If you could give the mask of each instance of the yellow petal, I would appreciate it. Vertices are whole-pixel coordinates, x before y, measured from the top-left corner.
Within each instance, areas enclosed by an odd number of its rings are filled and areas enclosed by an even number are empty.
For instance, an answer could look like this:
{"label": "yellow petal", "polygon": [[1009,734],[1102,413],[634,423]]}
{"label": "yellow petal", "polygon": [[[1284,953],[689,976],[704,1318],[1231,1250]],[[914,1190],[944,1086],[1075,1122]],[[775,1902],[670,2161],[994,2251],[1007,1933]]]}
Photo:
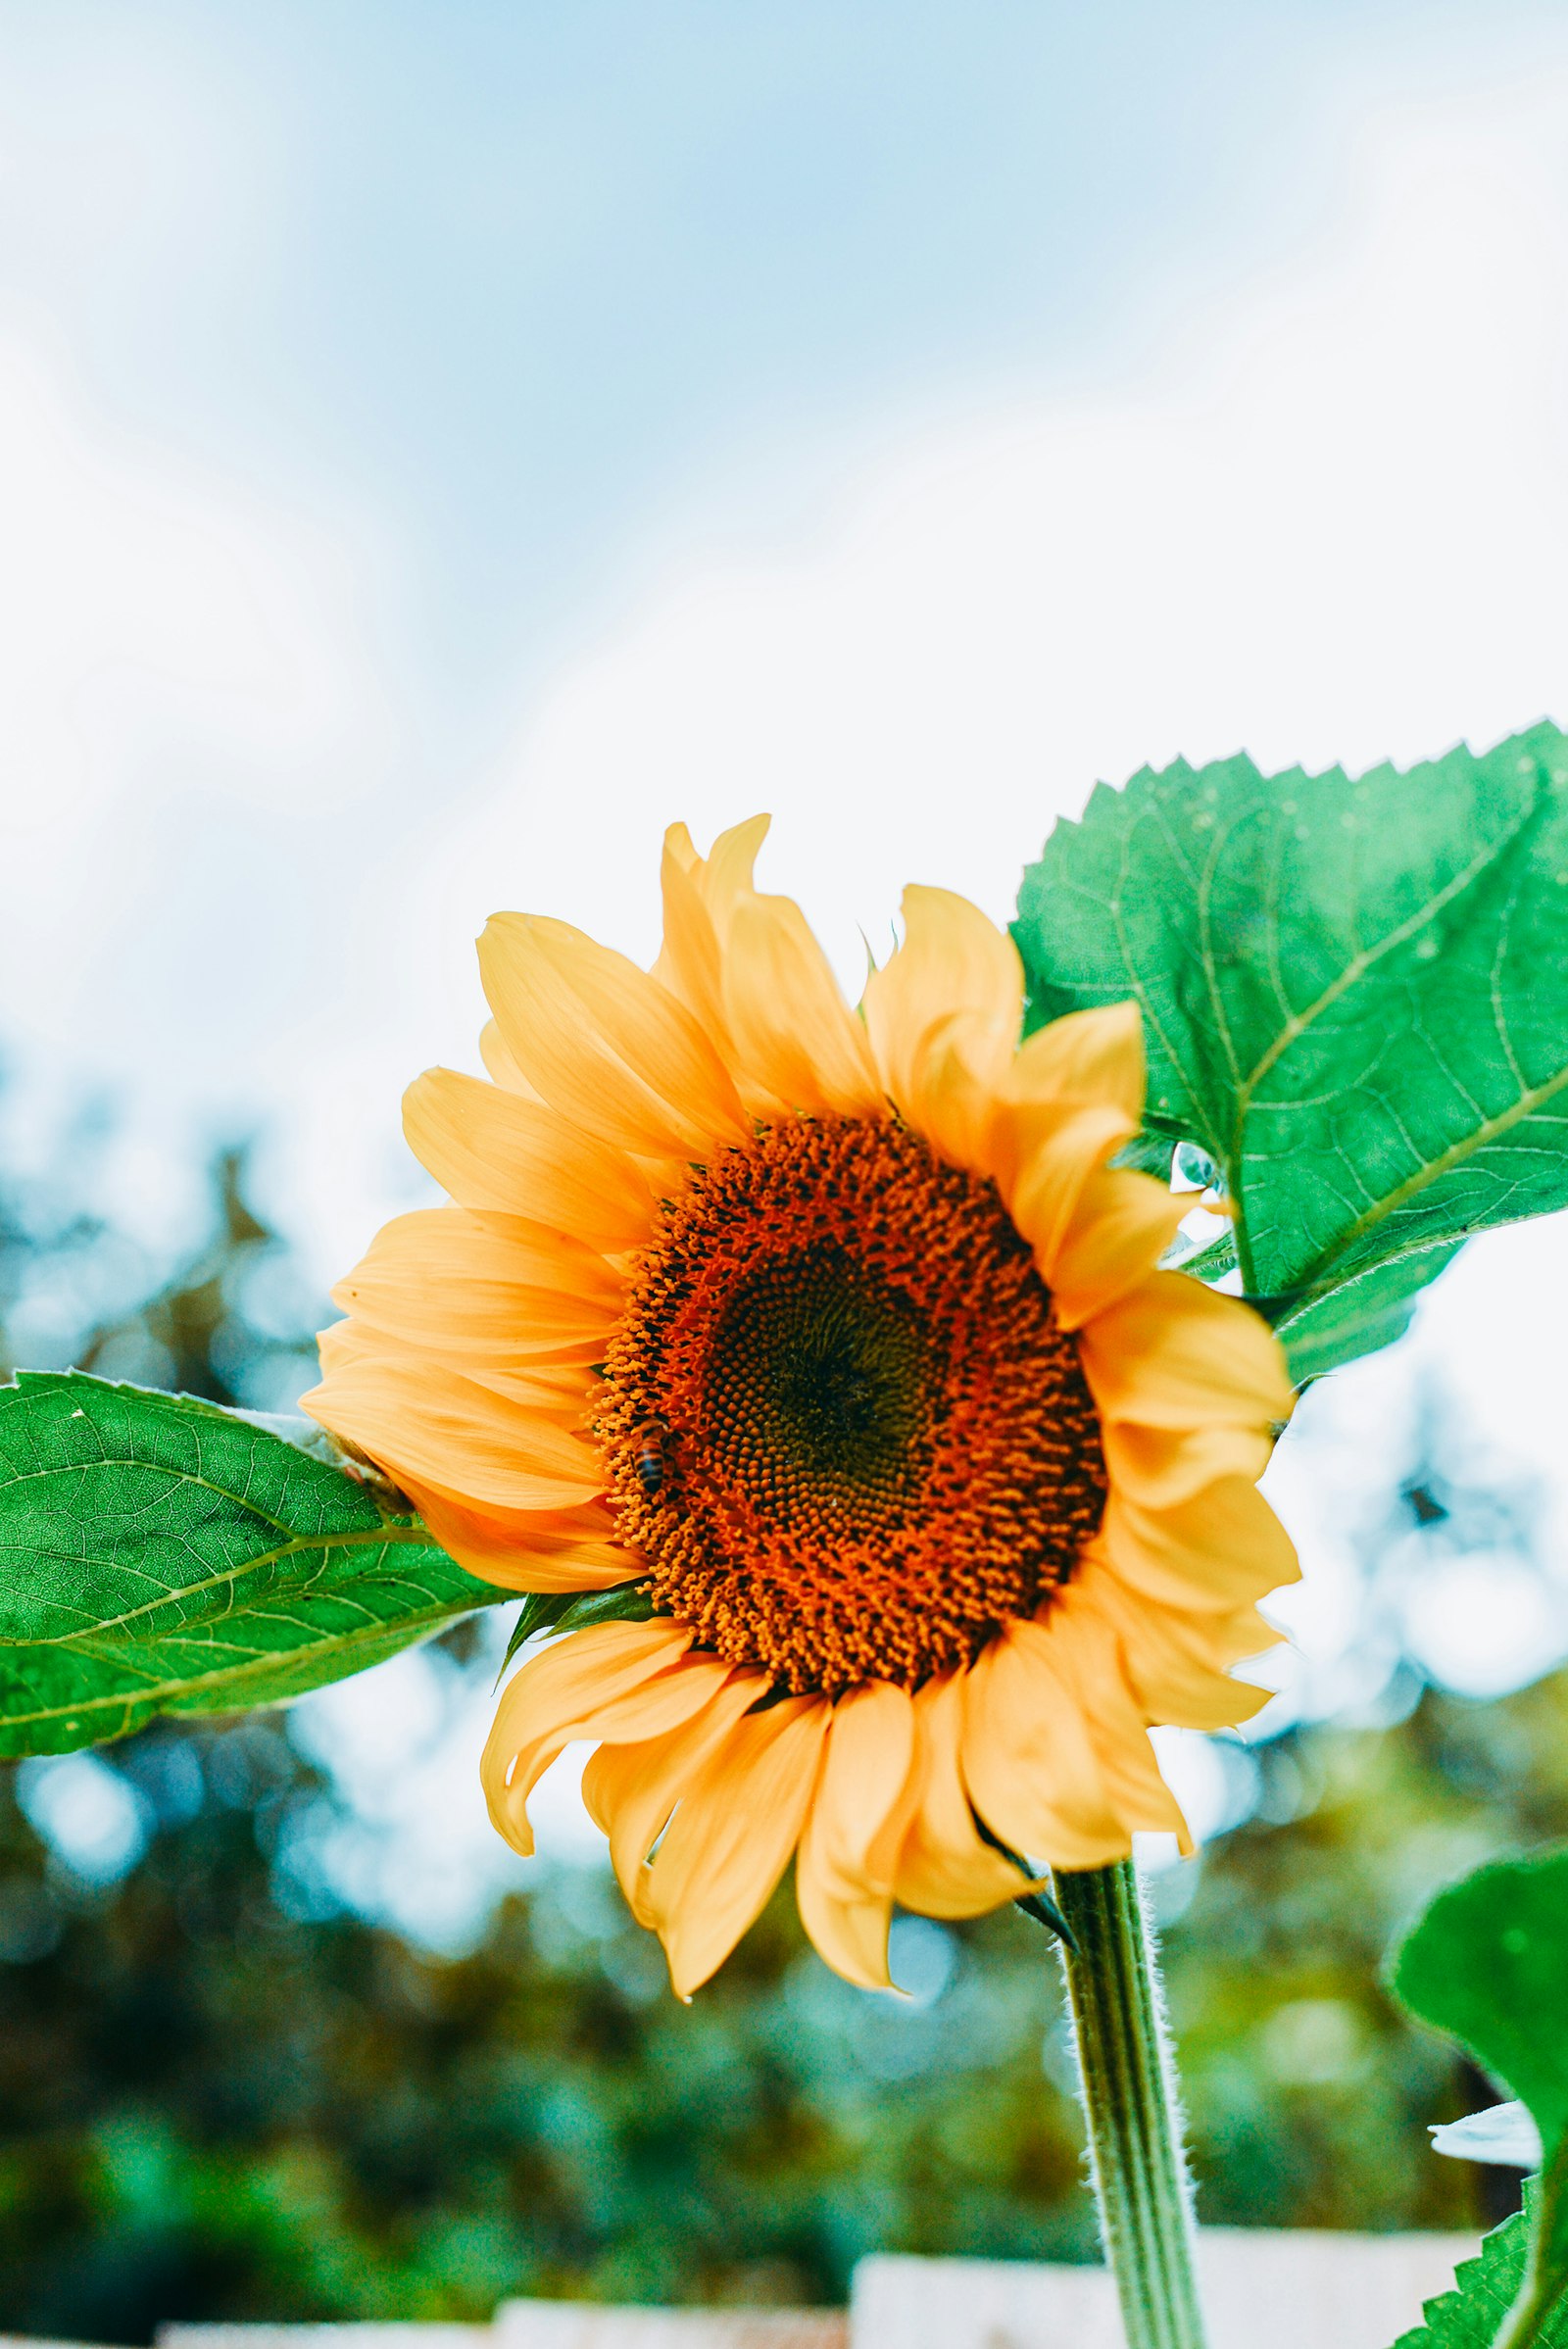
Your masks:
{"label": "yellow petal", "polygon": [[426,1071],[404,1096],[404,1131],[414,1153],[458,1203],[469,1209],[489,1209],[545,1224],[593,1248],[614,1250],[638,1246],[649,1236],[655,1205],[645,1174],[627,1154],[588,1136],[556,1111],[478,1079],[439,1068]]}
{"label": "yellow petal", "polygon": [[896,1898],[906,1908],[935,1918],[957,1919],[984,1913],[1029,1888],[1028,1880],[978,1834],[960,1774],[959,1751],[962,1724],[962,1675],[951,1674],[927,1683],[914,1696],[916,1739],[912,1813],[899,1860],[895,1887]]}
{"label": "yellow petal", "polygon": [[1166,1509],[1183,1505],[1220,1480],[1234,1477],[1255,1483],[1266,1467],[1272,1450],[1272,1436],[1264,1427],[1218,1423],[1174,1429],[1102,1421],[1100,1437],[1111,1487],[1146,1508]]}
{"label": "yellow petal", "polygon": [[1030,1243],[1043,1277],[1056,1261],[1087,1190],[1108,1155],[1128,1140],[1132,1130],[1119,1107],[1109,1104],[1050,1103],[1004,1106],[993,1115],[990,1166],[1015,1226]]}
{"label": "yellow petal", "polygon": [[770,819],[760,815],[718,836],[709,858],[699,858],[685,825],[671,825],[665,835],[662,870],[664,922],[662,947],[653,974],[690,1008],[724,1059],[748,1115],[767,1122],[789,1105],[765,1083],[734,1041],[724,998],[724,965],[736,905],[754,899],[753,868]]}
{"label": "yellow petal", "polygon": [[1019,1856],[1070,1868],[1098,1866],[1128,1854],[1131,1836],[1116,1815],[1084,1717],[1096,1694],[1073,1687],[1060,1668],[1065,1661],[1046,1626],[1015,1621],[986,1649],[964,1681],[961,1763],[968,1794],[993,1832]]}
{"label": "yellow petal", "polygon": [[698,856],[685,824],[670,825],[665,834],[662,861],[662,883],[664,906],[664,939],[656,973],[698,1015],[705,1028],[716,1037],[726,1031],[720,977],[723,953],[736,905],[755,894],[753,876],[756,857],[770,826],[766,815],[753,818],[719,835],[709,857]]}
{"label": "yellow petal", "polygon": [[602,1502],[588,1502],[576,1509],[548,1512],[478,1508],[430,1485],[412,1483],[404,1487],[427,1528],[444,1549],[476,1577],[505,1588],[527,1591],[564,1591],[597,1590],[634,1579],[646,1572],[646,1561],[613,1539],[613,1521]]}
{"label": "yellow petal", "polygon": [[1087,1724],[1109,1804],[1128,1835],[1143,1832],[1174,1833],[1183,1851],[1194,1848],[1185,1817],[1160,1773],[1119,1633],[1125,1610],[1096,1603],[1102,1588],[1085,1562],[1068,1600],[1051,1627],[1065,1679],[1085,1691]]}
{"label": "yellow petal", "polygon": [[609,1837],[612,1865],[634,1917],[645,1927],[653,1923],[646,1900],[651,1884],[649,1859],[675,1807],[743,1716],[766,1690],[765,1677],[755,1670],[723,1670],[707,1703],[691,1720],[658,1737],[639,1741],[601,1744],[585,1766],[582,1796],[591,1816]]}
{"label": "yellow petal", "polygon": [[479,1041],[480,1055],[491,1080],[504,1091],[540,1103],[542,1098],[513,1057],[503,1038],[497,1021],[492,1017],[481,1026]]}
{"label": "yellow petal", "polygon": [[885,1092],[917,1123],[931,1047],[956,1015],[961,1020],[964,1049],[976,1069],[1000,1073],[1014,1050],[1022,1013],[1024,975],[1013,942],[968,901],[942,889],[911,887],[904,892],[905,939],[885,966],[871,975],[862,1001],[866,1029]]}
{"label": "yellow petal", "polygon": [[687,1668],[684,1657],[692,1636],[688,1628],[658,1619],[643,1623],[610,1623],[564,1636],[523,1665],[504,1689],[481,1760],[481,1778],[492,1822],[504,1838],[526,1857],[535,1848],[525,1803],[539,1778],[568,1742],[618,1735],[633,1738],[662,1734],[697,1712],[712,1693],[710,1675]]}
{"label": "yellow petal", "polygon": [[330,1377],[347,1366],[399,1364],[416,1373],[437,1363],[570,1431],[585,1428],[599,1383],[593,1371],[582,1362],[564,1362],[528,1355],[523,1369],[481,1358],[465,1362],[455,1348],[450,1358],[437,1349],[363,1320],[349,1318],[319,1333],[318,1343],[323,1373]]}
{"label": "yellow petal", "polygon": [[686,1793],[653,1860],[642,1903],[664,1944],[676,1994],[687,1998],[717,1969],[764,1905],[780,1877],[801,1832],[831,1709],[825,1699],[799,1696],[743,1717]]}
{"label": "yellow petal", "polygon": [[720,1057],[686,1006],[635,964],[566,924],[537,916],[503,914],[492,917],[480,941],[481,976],[508,1052],[544,1100],[584,1131],[624,1149],[654,1157],[705,1156],[717,1145],[745,1137],[751,1129]]}
{"label": "yellow petal", "polygon": [[695,876],[722,947],[727,942],[730,920],[737,905],[754,894],[755,862],[770,827],[770,817],[761,813],[725,830],[718,835],[707,859],[694,859]]}
{"label": "yellow petal", "polygon": [[724,1001],[730,1034],[747,1066],[778,1099],[801,1110],[878,1116],[885,1104],[864,1029],[845,1003],[824,954],[793,900],[755,895],[743,897],[734,908],[724,965]]}
{"label": "yellow petal", "polygon": [[1112,1486],[1096,1551],[1134,1599],[1152,1609],[1171,1609],[1194,1615],[1228,1615],[1300,1577],[1294,1545],[1275,1513],[1252,1483],[1237,1476],[1217,1480],[1190,1498],[1163,1509],[1147,1507]]}
{"label": "yellow petal", "polygon": [[1106,1727],[1096,1720],[1092,1730],[1110,1802],[1132,1834],[1162,1833],[1173,1835],[1184,1857],[1195,1850],[1196,1842],[1183,1810],[1162,1775],[1147,1729],[1128,1728],[1124,1735],[1112,1735]]}
{"label": "yellow petal", "polygon": [[997,1094],[993,1071],[987,1064],[993,1043],[979,1014],[958,1012],[934,1025],[927,1033],[905,1110],[907,1121],[945,1161],[995,1178],[1000,1154],[996,1132],[998,1116],[1006,1112]]}
{"label": "yellow petal", "polygon": [[1128,1169],[1100,1168],[1090,1174],[1079,1193],[1068,1227],[1054,1253],[1037,1257],[1043,1275],[1054,1296],[1057,1320],[1063,1328],[1074,1331],[1115,1303],[1152,1273],[1173,1240],[1191,1201],[1150,1176]]}
{"label": "yellow petal", "polygon": [[890,1987],[887,1951],[895,1875],[913,1799],[914,1707],[906,1691],[884,1683],[866,1683],[835,1705],[797,1863],[797,1898],[803,1924],[824,1960],[848,1980],[865,1987]]}
{"label": "yellow petal", "polygon": [[555,1511],[594,1497],[603,1490],[603,1470],[591,1447],[558,1424],[438,1363],[417,1365],[401,1358],[346,1364],[301,1399],[300,1407],[336,1435],[353,1443],[399,1484],[420,1483],[463,1494],[469,1502],[514,1509]]}
{"label": "yellow petal", "polygon": [[1147,1721],[1211,1732],[1241,1725],[1268,1703],[1271,1691],[1233,1678],[1227,1667],[1277,1644],[1281,1636],[1250,1605],[1228,1615],[1202,1619],[1147,1608],[1110,1583],[1096,1594],[1096,1603],[1115,1621],[1130,1687]]}
{"label": "yellow petal", "polygon": [[1118,1108],[1133,1128],[1142,1119],[1146,1083],[1142,1021],[1138,1004],[1129,1002],[1064,1015],[1037,1031],[1020,1047],[1007,1077],[1008,1092],[1017,1100],[1102,1102]]}
{"label": "yellow petal", "polygon": [[693,867],[697,860],[684,825],[666,832],[662,868],[663,934],[661,954],[652,970],[656,980],[686,1005],[733,1067],[734,1055],[722,1003],[721,960],[718,938]]}
{"label": "yellow petal", "polygon": [[1125,1297],[1088,1323],[1078,1339],[1085,1371],[1103,1419],[1168,1429],[1229,1425],[1261,1429],[1288,1419],[1295,1400],[1281,1346],[1261,1318],[1240,1299],[1212,1291],[1186,1274],[1155,1272]]}
{"label": "yellow petal", "polygon": [[538,1226],[510,1217],[482,1216],[457,1208],[420,1210],[394,1219],[380,1230],[362,1263],[333,1292],[333,1300],[360,1320],[464,1366],[482,1360],[518,1363],[534,1355],[587,1349],[587,1359],[597,1358],[623,1304],[623,1283],[602,1257]]}

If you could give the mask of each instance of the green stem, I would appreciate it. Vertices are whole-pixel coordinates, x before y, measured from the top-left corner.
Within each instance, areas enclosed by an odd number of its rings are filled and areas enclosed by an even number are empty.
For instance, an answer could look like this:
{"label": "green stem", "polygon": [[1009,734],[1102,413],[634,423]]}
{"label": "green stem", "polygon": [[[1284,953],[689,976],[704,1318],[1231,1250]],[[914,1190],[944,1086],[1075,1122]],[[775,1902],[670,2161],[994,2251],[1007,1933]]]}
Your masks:
{"label": "green stem", "polygon": [[1077,1955],[1063,1953],[1104,2252],[1116,2283],[1129,2349],[1204,2349],[1205,2338],[1194,2275],[1192,2218],[1181,2147],[1173,2067],[1150,1940],[1133,1862],[1087,1871],[1054,1873],[1056,1900],[1077,1944]]}

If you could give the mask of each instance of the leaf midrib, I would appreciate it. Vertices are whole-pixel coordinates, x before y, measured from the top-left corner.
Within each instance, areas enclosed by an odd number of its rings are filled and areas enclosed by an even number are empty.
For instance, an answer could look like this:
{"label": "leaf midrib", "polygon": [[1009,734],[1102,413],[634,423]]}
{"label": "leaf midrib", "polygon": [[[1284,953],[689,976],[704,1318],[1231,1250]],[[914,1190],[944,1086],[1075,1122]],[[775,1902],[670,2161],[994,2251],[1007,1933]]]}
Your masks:
{"label": "leaf midrib", "polygon": [[[1363,1211],[1348,1229],[1343,1238],[1308,1266],[1298,1285],[1302,1291],[1321,1290],[1355,1245],[1435,1183],[1529,1116],[1568,1087],[1568,1065],[1535,1088],[1529,1089],[1507,1110],[1490,1118]],[[1380,1264],[1401,1260],[1398,1252],[1380,1260]],[[1460,1233],[1429,1246],[1446,1245]],[[1425,1248],[1411,1248],[1410,1254],[1426,1252]]]}
{"label": "leaf midrib", "polygon": [[0,1640],[0,1646],[35,1648],[65,1645],[121,1629],[165,1607],[195,1598],[207,1591],[230,1586],[290,1556],[306,1552],[399,1542],[435,1549],[439,1545],[424,1527],[364,1529],[323,1536],[297,1536],[288,1542],[247,1560],[232,1569],[200,1582],[169,1588],[159,1595],[115,1617],[98,1619],[82,1629],[16,1640]]}
{"label": "leaf midrib", "polygon": [[389,1622],[377,1617],[373,1625],[325,1637],[281,1652],[269,1651],[244,1665],[224,1665],[207,1673],[190,1675],[51,1706],[26,1713],[8,1711],[0,1716],[0,1738],[10,1730],[66,1718],[74,1720],[89,1713],[131,1709],[211,1686],[234,1687],[270,1671],[286,1671],[295,1660],[309,1660],[372,1639],[378,1630],[394,1638],[410,1627],[416,1630],[444,1621],[459,1610],[449,1604],[433,1602],[427,1609]]}
{"label": "leaf midrib", "polygon": [[[1362,948],[1310,1004],[1289,1016],[1245,1079],[1225,1009],[1211,939],[1210,897],[1213,878],[1223,850],[1252,817],[1283,819],[1265,801],[1255,800],[1243,818],[1216,833],[1198,876],[1200,953],[1213,1017],[1238,1090],[1229,1148],[1209,1128],[1202,1139],[1224,1170],[1238,1208],[1238,1239],[1245,1247],[1246,1162],[1243,1128],[1258,1088],[1289,1049],[1386,957],[1417,937],[1451,904],[1484,877],[1537,818],[1541,802],[1539,779],[1512,824],[1491,837],[1466,865],[1370,948]],[[1536,1088],[1526,1089],[1508,1108],[1482,1123],[1367,1208],[1335,1243],[1310,1263],[1292,1290],[1310,1303],[1357,1244],[1434,1183],[1517,1125],[1568,1085],[1568,1066]],[[1201,1091],[1155,1014],[1122,920],[1122,879],[1130,865],[1137,825],[1129,827],[1112,914],[1141,1007],[1181,1075],[1196,1107]],[[1186,861],[1163,803],[1148,810],[1177,864]],[[1277,877],[1277,858],[1270,857],[1270,877]]]}
{"label": "leaf midrib", "polygon": [[[1533,819],[1538,803],[1534,797],[1519,820],[1508,832],[1494,836],[1461,872],[1370,949],[1361,949],[1320,996],[1301,1012],[1294,1011],[1239,1088],[1231,1148],[1240,1161],[1242,1128],[1257,1087],[1290,1047],[1387,955],[1416,937],[1445,907],[1482,877]],[[1205,971],[1209,979],[1211,1000],[1229,1051],[1233,1050],[1217,987],[1217,973],[1208,955],[1207,903],[1200,897]]]}

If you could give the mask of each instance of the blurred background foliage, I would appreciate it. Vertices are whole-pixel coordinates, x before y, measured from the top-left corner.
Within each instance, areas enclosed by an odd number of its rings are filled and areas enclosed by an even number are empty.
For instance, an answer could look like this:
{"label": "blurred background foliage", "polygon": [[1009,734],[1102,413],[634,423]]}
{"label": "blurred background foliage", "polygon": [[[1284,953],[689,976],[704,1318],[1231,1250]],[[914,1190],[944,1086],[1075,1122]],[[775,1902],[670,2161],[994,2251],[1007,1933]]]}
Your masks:
{"label": "blurred background foliage", "polygon": [[[683,2008],[600,1868],[553,1862],[498,1902],[466,1951],[438,1955],[357,1912],[311,1862],[346,1798],[278,1713],[209,1729],[164,1724],[96,1757],[6,1767],[0,1782],[0,2327],[133,2344],[167,2320],[486,2317],[508,2294],[796,2302],[842,2299],[855,2259],[871,2249],[1000,2256],[1094,2256],[1054,1958],[1046,1936],[1014,1911],[955,1931],[907,1918],[894,1928],[903,2002],[852,1991],[805,1947],[787,1887],[715,1982]],[[1227,1747],[1237,1822],[1194,1863],[1156,1879],[1203,2216],[1214,2223],[1386,2228],[1481,2227],[1508,2205],[1509,2176],[1433,2158],[1425,2126],[1490,2101],[1490,2087],[1393,2010],[1378,1976],[1393,1930],[1433,1885],[1489,1852],[1568,1833],[1568,1679],[1558,1675],[1492,1704],[1441,1692],[1403,1663],[1369,1717],[1301,1725],[1254,1748]],[[62,1362],[265,1409],[284,1406],[310,1378],[310,1332],[323,1312],[248,1199],[244,1150],[221,1150],[211,1164],[209,1226],[175,1265],[152,1264],[81,1202],[91,1136],[69,1137],[52,1176],[0,1188],[0,1359]],[[1449,1491],[1436,1462],[1390,1463],[1388,1531],[1408,1535],[1507,1512],[1507,1496]],[[462,1627],[431,1659],[455,1683],[493,1668]]]}

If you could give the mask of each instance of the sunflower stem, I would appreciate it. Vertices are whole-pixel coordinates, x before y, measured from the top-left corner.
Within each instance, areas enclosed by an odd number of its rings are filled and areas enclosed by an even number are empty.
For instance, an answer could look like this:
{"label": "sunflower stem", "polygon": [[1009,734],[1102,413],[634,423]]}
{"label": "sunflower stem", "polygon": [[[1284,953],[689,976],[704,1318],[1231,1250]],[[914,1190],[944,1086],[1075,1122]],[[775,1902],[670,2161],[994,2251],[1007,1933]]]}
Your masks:
{"label": "sunflower stem", "polygon": [[1131,1860],[1091,1871],[1054,1871],[1055,1899],[1078,1946],[1063,1957],[1089,2137],[1093,2178],[1105,2257],[1115,2278],[1128,2349],[1206,2349],[1195,2278],[1192,2219],[1172,2058],[1152,1940]]}

